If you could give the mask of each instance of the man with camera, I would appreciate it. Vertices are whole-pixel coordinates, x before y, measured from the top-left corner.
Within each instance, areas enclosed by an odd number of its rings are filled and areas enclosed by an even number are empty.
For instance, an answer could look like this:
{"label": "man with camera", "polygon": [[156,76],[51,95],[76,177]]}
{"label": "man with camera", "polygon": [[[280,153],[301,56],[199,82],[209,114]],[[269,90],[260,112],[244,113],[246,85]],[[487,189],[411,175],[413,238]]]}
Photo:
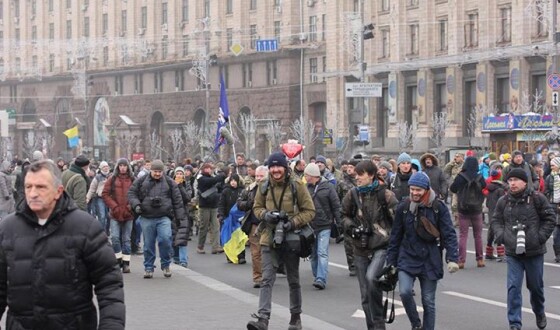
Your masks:
{"label": "man with camera", "polygon": [[270,155],[268,159],[269,173],[268,179],[261,183],[256,194],[253,209],[253,213],[261,222],[258,228],[261,248],[263,277],[260,292],[258,314],[252,314],[258,320],[248,322],[247,329],[252,330],[267,330],[271,312],[272,289],[276,278],[276,272],[279,262],[283,262],[286,268],[289,287],[290,307],[291,317],[288,330],[295,330],[302,329],[300,316],[302,300],[299,279],[299,256],[283,244],[285,234],[300,228],[311,222],[315,214],[315,208],[311,197],[306,187],[300,180],[293,177],[289,171],[286,156],[279,151]]}
{"label": "man with camera", "polygon": [[[435,298],[437,287],[437,281],[443,277],[442,249],[445,248],[446,252],[447,269],[451,274],[459,270],[457,238],[447,206],[437,198],[436,194],[430,187],[430,178],[422,172],[413,173],[408,181],[410,197],[405,199],[398,205],[387,252],[387,265],[392,268],[394,272],[398,272],[399,291],[402,302],[413,330],[435,330]],[[423,311],[423,323],[419,316],[413,292],[414,282],[417,278],[420,282]]]}
{"label": "man with camera", "polygon": [[513,168],[508,173],[506,179],[509,186],[508,193],[499,199],[495,209],[491,223],[496,239],[496,244],[505,244],[507,267],[507,313],[510,330],[519,330],[522,326],[522,289],[524,274],[527,278],[526,284],[530,294],[532,310],[536,317],[536,324],[539,329],[544,329],[547,324],[544,302],[545,302],[543,277],[544,267],[544,255],[547,251],[546,244],[554,229],[556,222],[556,213],[545,196],[528,185],[529,179],[527,171],[521,168]]}
{"label": "man with camera", "polygon": [[397,204],[397,198],[377,176],[378,169],[374,163],[369,160],[359,161],[355,168],[357,187],[353,188],[347,193],[342,202],[342,210],[344,231],[351,237],[353,249],[355,267],[360,289],[362,306],[366,316],[367,329],[385,330],[385,324],[383,312],[383,294],[374,277],[382,268],[385,262],[386,250],[392,225],[392,218],[393,210]]}
{"label": "man with camera", "polygon": [[[355,166],[359,163],[358,159],[352,158],[354,159],[349,160],[345,170],[343,174],[343,179],[337,182],[336,188],[341,202],[349,191],[356,186],[356,179]],[[344,244],[344,248],[346,256],[348,267],[349,272],[349,276],[356,276],[356,272],[354,264],[353,245],[351,236],[346,233],[341,233],[343,236]],[[337,238],[337,242],[340,240]]]}
{"label": "man with camera", "polygon": [[172,248],[172,242],[171,219],[175,220],[177,224],[183,224],[186,216],[183,205],[181,193],[175,181],[164,174],[164,163],[160,160],[154,160],[151,166],[150,175],[135,180],[128,193],[129,202],[135,213],[139,215],[138,220],[142,228],[144,243],[144,265],[145,271],[144,278],[148,279],[153,277],[154,265],[156,255],[155,248],[156,239],[157,240],[161,262],[161,267],[166,278],[171,277],[171,272],[169,266],[171,262]]}

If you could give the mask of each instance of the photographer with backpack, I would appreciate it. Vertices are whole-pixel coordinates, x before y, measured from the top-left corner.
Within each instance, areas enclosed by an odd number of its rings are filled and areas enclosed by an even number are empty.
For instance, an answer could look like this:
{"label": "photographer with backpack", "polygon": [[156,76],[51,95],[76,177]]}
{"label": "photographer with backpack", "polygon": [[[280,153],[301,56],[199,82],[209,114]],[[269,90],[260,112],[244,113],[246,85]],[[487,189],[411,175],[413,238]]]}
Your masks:
{"label": "photographer with backpack", "polygon": [[484,198],[483,190],[486,186],[483,176],[478,173],[478,160],[474,157],[466,157],[462,170],[456,177],[450,187],[450,191],[458,195],[459,231],[459,268],[463,270],[466,259],[466,250],[469,227],[472,224],[475,243],[475,251],[477,263],[477,267],[485,267],[484,260],[482,237],[483,220],[482,209]]}

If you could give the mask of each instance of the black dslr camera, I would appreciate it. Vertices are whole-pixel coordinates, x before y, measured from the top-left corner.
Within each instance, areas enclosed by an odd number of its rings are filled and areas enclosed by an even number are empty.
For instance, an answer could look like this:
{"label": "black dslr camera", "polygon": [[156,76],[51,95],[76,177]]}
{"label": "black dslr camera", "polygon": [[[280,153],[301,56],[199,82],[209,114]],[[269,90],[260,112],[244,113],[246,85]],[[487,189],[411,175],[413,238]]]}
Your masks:
{"label": "black dslr camera", "polygon": [[157,196],[151,198],[151,206],[154,208],[158,208],[162,206],[162,201],[161,197]]}
{"label": "black dslr camera", "polygon": [[356,227],[352,228],[351,237],[356,240],[360,239],[360,247],[363,248],[367,248],[368,244],[368,237],[372,235],[371,229],[362,225],[358,226],[360,227]]}
{"label": "black dslr camera", "polygon": [[272,212],[277,218],[279,220],[277,224],[276,225],[273,239],[273,243],[275,247],[279,247],[282,243],[284,240],[285,235],[283,227],[283,224],[288,220],[288,216],[287,215],[284,211],[279,211],[281,212]]}

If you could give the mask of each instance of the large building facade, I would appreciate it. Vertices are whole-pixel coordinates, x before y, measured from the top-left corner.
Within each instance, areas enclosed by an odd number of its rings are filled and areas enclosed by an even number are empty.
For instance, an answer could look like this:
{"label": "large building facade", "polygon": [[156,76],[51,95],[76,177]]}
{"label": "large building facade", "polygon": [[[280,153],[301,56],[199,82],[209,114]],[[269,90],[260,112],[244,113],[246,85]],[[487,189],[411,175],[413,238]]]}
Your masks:
{"label": "large building facade", "polygon": [[[551,90],[546,85],[546,75],[555,72],[552,15],[553,1],[379,0],[236,0],[96,0],[4,0],[0,2],[0,107],[10,114],[9,136],[2,139],[3,156],[16,153],[26,158],[34,149],[42,149],[52,158],[86,152],[98,159],[113,159],[122,156],[175,158],[208,154],[212,150],[220,97],[219,77],[223,75],[229,100],[230,122],[236,137],[235,149],[260,160],[281,143],[292,138],[306,141],[306,153],[348,154],[356,149],[354,142],[357,124],[368,128],[369,142],[364,151],[394,153],[406,147],[421,151],[433,147],[434,114],[445,114],[445,146],[454,147],[484,144],[479,123],[486,114],[521,113],[529,102],[550,107]],[[382,83],[382,97],[362,100],[345,96],[345,83],[358,81]],[[65,131],[78,125],[82,144],[76,149],[68,149]],[[493,149],[508,150],[521,147],[506,134],[492,144]],[[363,40],[364,25],[373,23],[375,38]],[[263,40],[277,40],[277,48],[262,49]],[[410,128],[413,145],[405,146],[403,132]]]}

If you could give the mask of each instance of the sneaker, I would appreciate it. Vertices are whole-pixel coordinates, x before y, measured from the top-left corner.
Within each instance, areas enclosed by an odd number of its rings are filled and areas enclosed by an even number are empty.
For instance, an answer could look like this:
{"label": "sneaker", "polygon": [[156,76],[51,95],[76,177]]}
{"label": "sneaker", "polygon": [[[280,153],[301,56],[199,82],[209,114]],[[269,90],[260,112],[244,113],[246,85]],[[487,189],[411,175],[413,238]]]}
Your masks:
{"label": "sneaker", "polygon": [[261,284],[262,286],[261,282],[254,282],[253,287],[254,288],[261,288]]}
{"label": "sneaker", "polygon": [[497,257],[493,255],[486,254],[485,257],[486,260],[493,260],[497,259]]}
{"label": "sneaker", "polygon": [[517,326],[510,326],[510,330],[521,330],[521,328]]}
{"label": "sneaker", "polygon": [[464,262],[460,262],[458,263],[459,269],[464,269],[465,263]]}
{"label": "sneaker", "polygon": [[184,268],[188,268],[188,264],[186,263],[180,263],[180,266]]}
{"label": "sneaker", "polygon": [[547,325],[547,319],[545,314],[538,316],[537,314],[536,319],[536,324],[539,329],[545,329]]}
{"label": "sneaker", "polygon": [[480,259],[481,260],[477,260],[477,267],[481,268],[484,267],[485,267],[485,265],[484,260]]}
{"label": "sneaker", "polygon": [[167,268],[163,268],[163,271],[164,277],[169,278],[172,276],[172,275],[171,271],[169,267],[165,267]]}
{"label": "sneaker", "polygon": [[422,326],[421,325],[419,326],[414,326],[413,325],[412,330],[423,330]]}
{"label": "sneaker", "polygon": [[355,269],[350,269],[349,271],[349,275],[350,277],[354,277],[356,276],[356,272]]}
{"label": "sneaker", "polygon": [[201,248],[202,247],[197,247],[196,252],[199,254],[205,254],[205,251],[203,247]]}
{"label": "sneaker", "polygon": [[224,252],[223,248],[219,247],[221,248],[215,249],[213,249],[211,253],[214,254],[219,254]]}
{"label": "sneaker", "polygon": [[319,280],[315,280],[313,283],[313,286],[318,289],[321,290],[325,289],[326,286],[325,283]]}
{"label": "sneaker", "polygon": [[245,258],[241,258],[238,260],[238,264],[246,264],[246,259]]}
{"label": "sneaker", "polygon": [[143,277],[146,279],[150,279],[153,278],[153,271],[146,270]]}

